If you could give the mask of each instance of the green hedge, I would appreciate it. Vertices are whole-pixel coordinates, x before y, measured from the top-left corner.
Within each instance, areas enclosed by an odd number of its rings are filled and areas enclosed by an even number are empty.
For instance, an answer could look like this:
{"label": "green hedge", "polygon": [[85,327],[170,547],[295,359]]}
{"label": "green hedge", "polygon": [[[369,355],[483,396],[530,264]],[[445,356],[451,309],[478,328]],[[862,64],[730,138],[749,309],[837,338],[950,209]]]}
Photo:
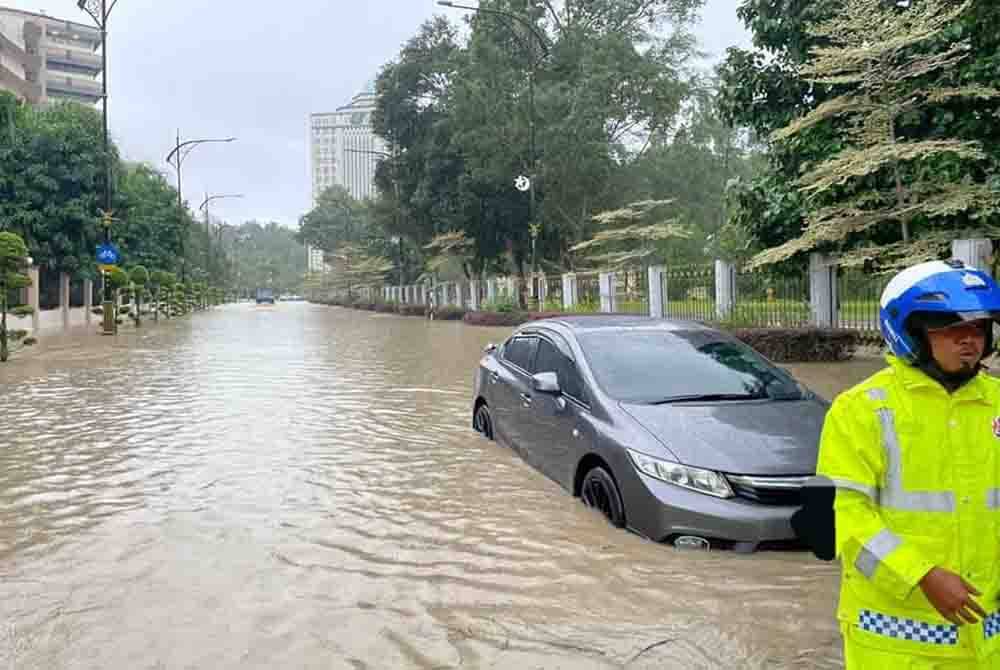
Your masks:
{"label": "green hedge", "polygon": [[424,317],[427,315],[427,310],[426,306],[418,304],[401,304],[397,306],[397,311],[401,316]]}
{"label": "green hedge", "polygon": [[441,306],[443,307],[438,307],[431,311],[431,318],[435,320],[456,321],[463,320],[467,313],[467,310],[458,307],[450,306]]}
{"label": "green hedge", "polygon": [[862,340],[858,331],[839,329],[803,328],[785,329],[749,328],[738,328],[730,331],[735,337],[744,342],[771,360],[777,362],[838,362],[850,359],[854,354]]}

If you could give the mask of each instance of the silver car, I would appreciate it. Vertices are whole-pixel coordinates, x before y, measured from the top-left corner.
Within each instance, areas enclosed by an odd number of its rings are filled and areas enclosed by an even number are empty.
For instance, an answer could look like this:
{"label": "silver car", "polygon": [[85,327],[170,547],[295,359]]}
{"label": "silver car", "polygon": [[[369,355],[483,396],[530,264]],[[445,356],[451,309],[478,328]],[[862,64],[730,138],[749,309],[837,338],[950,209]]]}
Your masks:
{"label": "silver car", "polygon": [[725,547],[752,552],[764,544],[782,546],[795,537],[789,519],[800,504],[802,485],[815,471],[819,438],[828,404],[749,347],[725,333],[695,323],[610,315],[566,317],[524,324],[500,347],[489,346],[479,364],[474,383],[473,427],[482,434],[516,450],[529,463],[606,516],[613,525],[626,528],[653,540],[688,547]]}

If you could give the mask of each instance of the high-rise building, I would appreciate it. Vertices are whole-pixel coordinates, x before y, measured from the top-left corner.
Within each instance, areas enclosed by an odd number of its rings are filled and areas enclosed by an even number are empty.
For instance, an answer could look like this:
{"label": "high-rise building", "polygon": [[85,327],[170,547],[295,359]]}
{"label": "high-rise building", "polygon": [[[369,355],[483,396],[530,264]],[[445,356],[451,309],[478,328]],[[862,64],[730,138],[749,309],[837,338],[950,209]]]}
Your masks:
{"label": "high-rise building", "polygon": [[92,26],[15,9],[0,7],[0,89],[9,91],[28,103],[39,104],[55,100],[69,100],[94,105],[102,99],[102,85],[99,78],[102,74],[101,39],[100,31]]}
{"label": "high-rise building", "polygon": [[[362,200],[376,197],[375,176],[377,164],[385,155],[385,144],[373,131],[371,117],[375,109],[374,82],[370,82],[361,93],[357,94],[349,103],[333,112],[312,114],[310,118],[310,151],[313,201],[314,205],[323,191],[334,185],[343,186],[355,199]],[[315,250],[309,249],[310,271],[319,271],[323,269],[322,252],[318,254],[315,266],[313,262]]]}

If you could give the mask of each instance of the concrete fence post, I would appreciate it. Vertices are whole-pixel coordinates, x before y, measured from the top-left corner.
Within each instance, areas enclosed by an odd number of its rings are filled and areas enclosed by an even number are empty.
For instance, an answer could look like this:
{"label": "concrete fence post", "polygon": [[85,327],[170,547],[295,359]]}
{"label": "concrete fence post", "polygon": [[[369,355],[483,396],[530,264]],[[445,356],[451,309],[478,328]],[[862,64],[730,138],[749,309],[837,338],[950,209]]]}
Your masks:
{"label": "concrete fence post", "polygon": [[616,273],[612,272],[606,272],[599,275],[601,313],[614,313],[616,310]]}
{"label": "concrete fence post", "polygon": [[472,311],[479,311],[479,293],[480,281],[476,280],[470,280],[469,284],[470,286],[470,298],[469,309]]}
{"label": "concrete fence post", "polygon": [[810,300],[813,325],[822,328],[832,328],[838,323],[837,303],[837,268],[828,256],[818,253],[811,253],[810,258],[809,274]]}
{"label": "concrete fence post", "polygon": [[665,298],[664,291],[664,278],[666,268],[663,266],[652,266],[648,268],[648,282],[649,312],[651,317],[658,318],[664,318],[664,313]]}
{"label": "concrete fence post", "polygon": [[575,309],[579,302],[578,295],[578,283],[576,273],[567,273],[562,276],[563,292],[563,308],[567,311],[571,311]]}
{"label": "concrete fence post", "polygon": [[723,322],[731,317],[736,302],[736,276],[735,267],[732,263],[722,260],[715,260],[716,302],[716,317]]}
{"label": "concrete fence post", "polygon": [[32,327],[33,333],[37,334],[40,330],[40,268],[36,265],[32,265],[28,272],[32,284],[28,288],[28,298],[27,303],[32,309]]}
{"label": "concrete fence post", "polygon": [[67,273],[63,272],[59,274],[59,301],[62,325],[64,331],[70,327],[70,277]]}
{"label": "concrete fence post", "polygon": [[542,274],[536,275],[538,302],[538,307],[539,311],[545,311],[545,304],[548,298],[548,284],[546,275]]}
{"label": "concrete fence post", "polygon": [[952,242],[952,257],[962,261],[967,265],[992,275],[992,245],[989,239],[959,239]]}
{"label": "concrete fence post", "polygon": [[492,277],[486,280],[486,298],[489,303],[495,304],[497,300],[497,279]]}
{"label": "concrete fence post", "polygon": [[464,304],[462,292],[463,286],[462,282],[454,282],[454,299],[453,306],[460,308],[464,308]]}

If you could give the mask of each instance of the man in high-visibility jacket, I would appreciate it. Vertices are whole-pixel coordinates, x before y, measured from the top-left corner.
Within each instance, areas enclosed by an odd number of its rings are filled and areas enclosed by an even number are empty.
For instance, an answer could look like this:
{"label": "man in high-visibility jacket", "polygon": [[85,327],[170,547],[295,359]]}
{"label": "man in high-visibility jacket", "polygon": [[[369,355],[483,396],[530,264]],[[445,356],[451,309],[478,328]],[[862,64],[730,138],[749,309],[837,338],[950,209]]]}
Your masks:
{"label": "man in high-visibility jacket", "polygon": [[955,261],[914,265],[890,281],[880,301],[880,326],[890,351],[887,368],[836,398],[828,414],[822,436],[817,473],[834,486],[835,550],[843,566],[839,611],[847,670],[1000,669],[1000,381],[984,373],[981,359],[993,349],[993,324],[1000,315],[1000,287],[987,275]]}

